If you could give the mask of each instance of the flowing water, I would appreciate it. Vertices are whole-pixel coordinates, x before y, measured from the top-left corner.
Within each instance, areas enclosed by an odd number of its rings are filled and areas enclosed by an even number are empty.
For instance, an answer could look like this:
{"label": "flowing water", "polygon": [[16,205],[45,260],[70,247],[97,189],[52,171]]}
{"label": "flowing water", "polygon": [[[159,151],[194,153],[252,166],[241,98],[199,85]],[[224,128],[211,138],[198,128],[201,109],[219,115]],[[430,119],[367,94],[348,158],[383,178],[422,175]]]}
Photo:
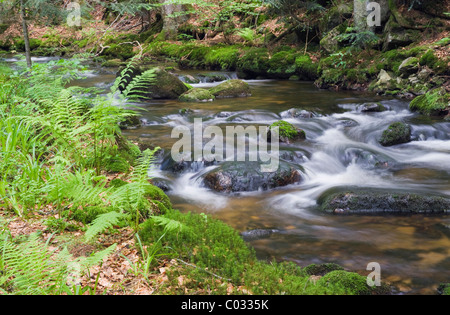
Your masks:
{"label": "flowing water", "polygon": [[[200,163],[181,173],[160,170],[157,165],[151,172],[152,177],[164,178],[175,209],[210,214],[240,231],[256,229],[273,229],[277,231],[267,238],[250,241],[260,258],[292,261],[302,266],[314,263],[338,263],[347,269],[367,275],[366,267],[371,261],[381,264],[381,279],[395,285],[401,294],[435,294],[437,286],[442,282],[450,282],[450,217],[423,215],[399,216],[392,215],[364,216],[340,216],[321,213],[317,208],[317,198],[330,188],[350,186],[407,190],[425,193],[434,192],[450,196],[450,124],[442,120],[422,117],[409,111],[407,101],[376,96],[372,94],[356,92],[337,92],[318,90],[312,83],[268,80],[251,80],[252,98],[222,99],[206,103],[182,103],[175,100],[154,101],[138,104],[141,109],[143,127],[124,131],[128,137],[162,147],[167,153],[178,139],[171,139],[172,128],[183,125],[193,128],[194,118],[203,118],[204,127],[211,125],[268,125],[282,118],[306,131],[307,140],[282,146],[282,150],[293,152],[292,163],[303,166],[302,181],[298,184],[271,190],[231,194],[216,193],[202,186],[199,178],[206,168]],[[414,142],[387,148],[378,144],[382,131],[395,121],[402,121],[411,124]],[[103,69],[89,72],[86,80],[75,83],[87,87],[109,88],[112,84],[116,73]],[[377,101],[390,109],[381,113],[363,113],[358,110],[358,104]],[[290,108],[299,108],[315,113],[309,118],[284,118]],[[193,87],[208,87],[219,83],[203,79]],[[178,73],[183,80],[188,75],[198,76],[198,70]],[[236,78],[235,73],[219,73],[227,78]],[[179,111],[188,107],[192,112],[186,115]]]}

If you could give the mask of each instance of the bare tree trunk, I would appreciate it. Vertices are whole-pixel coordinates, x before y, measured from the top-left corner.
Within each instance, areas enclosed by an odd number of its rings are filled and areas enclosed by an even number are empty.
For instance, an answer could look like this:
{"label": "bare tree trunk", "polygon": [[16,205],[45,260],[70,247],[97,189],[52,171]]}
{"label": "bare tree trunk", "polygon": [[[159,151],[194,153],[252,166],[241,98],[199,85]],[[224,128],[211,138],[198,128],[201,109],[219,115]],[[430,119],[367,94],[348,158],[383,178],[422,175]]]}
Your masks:
{"label": "bare tree trunk", "polygon": [[[178,30],[179,26],[184,23],[187,19],[186,15],[181,15],[177,16],[177,14],[182,13],[185,9],[185,5],[175,4],[166,4],[161,7],[162,9],[161,11],[163,19],[163,30],[166,34],[166,38],[172,40],[177,40]],[[161,3],[167,2],[165,0],[161,0]],[[176,16],[170,16],[174,14]]]}
{"label": "bare tree trunk", "polygon": [[29,36],[27,23],[25,17],[25,12],[24,1],[20,0],[20,14],[22,21],[23,34],[25,46],[25,50],[27,66],[29,68],[33,67],[32,66],[31,53]]}

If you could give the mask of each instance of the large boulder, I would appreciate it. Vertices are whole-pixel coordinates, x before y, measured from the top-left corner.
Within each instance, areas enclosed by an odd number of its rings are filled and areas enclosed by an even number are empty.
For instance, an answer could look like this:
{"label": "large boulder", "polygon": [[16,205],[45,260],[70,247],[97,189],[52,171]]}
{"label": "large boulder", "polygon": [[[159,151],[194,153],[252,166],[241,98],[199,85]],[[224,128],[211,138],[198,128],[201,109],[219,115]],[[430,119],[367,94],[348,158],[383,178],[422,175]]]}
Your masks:
{"label": "large boulder", "polygon": [[399,67],[398,70],[401,76],[406,77],[413,74],[417,73],[419,68],[419,59],[415,57],[409,57],[402,62]]}
{"label": "large boulder", "polygon": [[[154,79],[147,83],[142,87],[139,88],[139,91],[133,92],[132,95],[137,96],[143,99],[177,99],[184,93],[188,91],[188,87],[176,76],[168,72],[160,67],[154,68],[155,75]],[[124,79],[128,85],[133,79],[142,74],[149,69],[143,66],[137,66],[132,68],[128,74],[130,75]]]}
{"label": "large boulder", "polygon": [[202,176],[204,186],[218,192],[228,193],[237,192],[246,192],[262,190],[266,190],[289,185],[299,182],[301,179],[300,171],[295,167],[289,163],[281,161],[278,169],[274,172],[262,172],[260,162],[250,162],[225,162],[221,164],[213,170],[208,172]]}
{"label": "large boulder", "polygon": [[384,131],[380,140],[380,144],[386,147],[404,143],[407,143],[411,141],[411,126],[401,122],[397,122],[392,124]]}
{"label": "large boulder", "polygon": [[331,54],[339,50],[339,44],[338,37],[342,32],[341,33],[342,27],[338,26],[336,27],[330,31],[329,31],[327,35],[321,39],[320,44],[321,47]]}
{"label": "large boulder", "polygon": [[241,80],[233,79],[234,80],[229,80],[214,87],[209,90],[211,94],[218,98],[227,98],[246,97],[251,96],[251,92],[249,84]]}
{"label": "large boulder", "polygon": [[341,214],[380,214],[384,213],[399,214],[450,214],[450,198],[441,195],[428,193],[416,193],[408,191],[383,189],[343,188],[334,188],[324,193],[319,197],[318,202],[321,210],[328,213]]}
{"label": "large boulder", "polygon": [[384,31],[385,37],[384,36],[383,50],[387,51],[398,48],[407,46],[414,42],[421,40],[421,32],[417,30],[410,29],[406,29],[401,26],[395,22],[395,20],[391,15],[391,18],[387,24]]}

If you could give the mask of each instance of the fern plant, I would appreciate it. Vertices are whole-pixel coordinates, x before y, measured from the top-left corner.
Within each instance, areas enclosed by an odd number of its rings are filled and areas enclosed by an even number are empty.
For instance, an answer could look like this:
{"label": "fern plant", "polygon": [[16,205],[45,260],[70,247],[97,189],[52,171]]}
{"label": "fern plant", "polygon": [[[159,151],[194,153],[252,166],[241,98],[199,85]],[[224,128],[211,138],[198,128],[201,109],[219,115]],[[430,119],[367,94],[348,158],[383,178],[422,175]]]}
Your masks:
{"label": "fern plant", "polygon": [[3,288],[7,282],[7,286],[11,289],[6,293],[18,295],[49,295],[62,294],[68,285],[76,280],[85,272],[90,268],[98,264],[115,250],[116,244],[87,258],[83,257],[75,259],[71,255],[66,248],[56,254],[52,253],[48,248],[48,244],[42,242],[37,234],[33,234],[29,236],[28,240],[18,245],[6,238],[0,241],[0,253],[4,268],[3,270]]}
{"label": "fern plant", "polygon": [[156,76],[156,68],[150,69],[143,72],[139,69],[137,62],[138,57],[136,57],[131,60],[116,79],[114,84],[111,90],[111,95],[116,95],[118,91],[121,93],[122,99],[126,99],[134,101],[147,98],[145,95],[149,93],[146,89],[147,86],[154,84]]}

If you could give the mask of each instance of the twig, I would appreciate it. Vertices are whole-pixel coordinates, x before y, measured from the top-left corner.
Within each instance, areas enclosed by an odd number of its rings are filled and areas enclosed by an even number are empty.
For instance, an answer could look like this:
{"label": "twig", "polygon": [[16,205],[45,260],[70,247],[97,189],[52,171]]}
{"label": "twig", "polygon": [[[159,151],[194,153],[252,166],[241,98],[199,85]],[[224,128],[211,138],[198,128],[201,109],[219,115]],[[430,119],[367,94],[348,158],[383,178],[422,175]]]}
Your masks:
{"label": "twig", "polygon": [[226,280],[231,282],[233,280],[225,278],[208,271],[202,268],[200,268],[192,264],[186,262],[180,259],[176,259],[176,261],[180,262],[188,266],[193,267],[197,269],[199,269],[209,274],[222,280]]}
{"label": "twig", "polygon": [[100,41],[106,34],[109,30],[119,18],[121,15],[120,13],[116,18],[108,27],[104,32],[102,36],[96,41],[92,49],[91,49],[90,53],[93,53],[93,49],[94,50],[96,46]]}

